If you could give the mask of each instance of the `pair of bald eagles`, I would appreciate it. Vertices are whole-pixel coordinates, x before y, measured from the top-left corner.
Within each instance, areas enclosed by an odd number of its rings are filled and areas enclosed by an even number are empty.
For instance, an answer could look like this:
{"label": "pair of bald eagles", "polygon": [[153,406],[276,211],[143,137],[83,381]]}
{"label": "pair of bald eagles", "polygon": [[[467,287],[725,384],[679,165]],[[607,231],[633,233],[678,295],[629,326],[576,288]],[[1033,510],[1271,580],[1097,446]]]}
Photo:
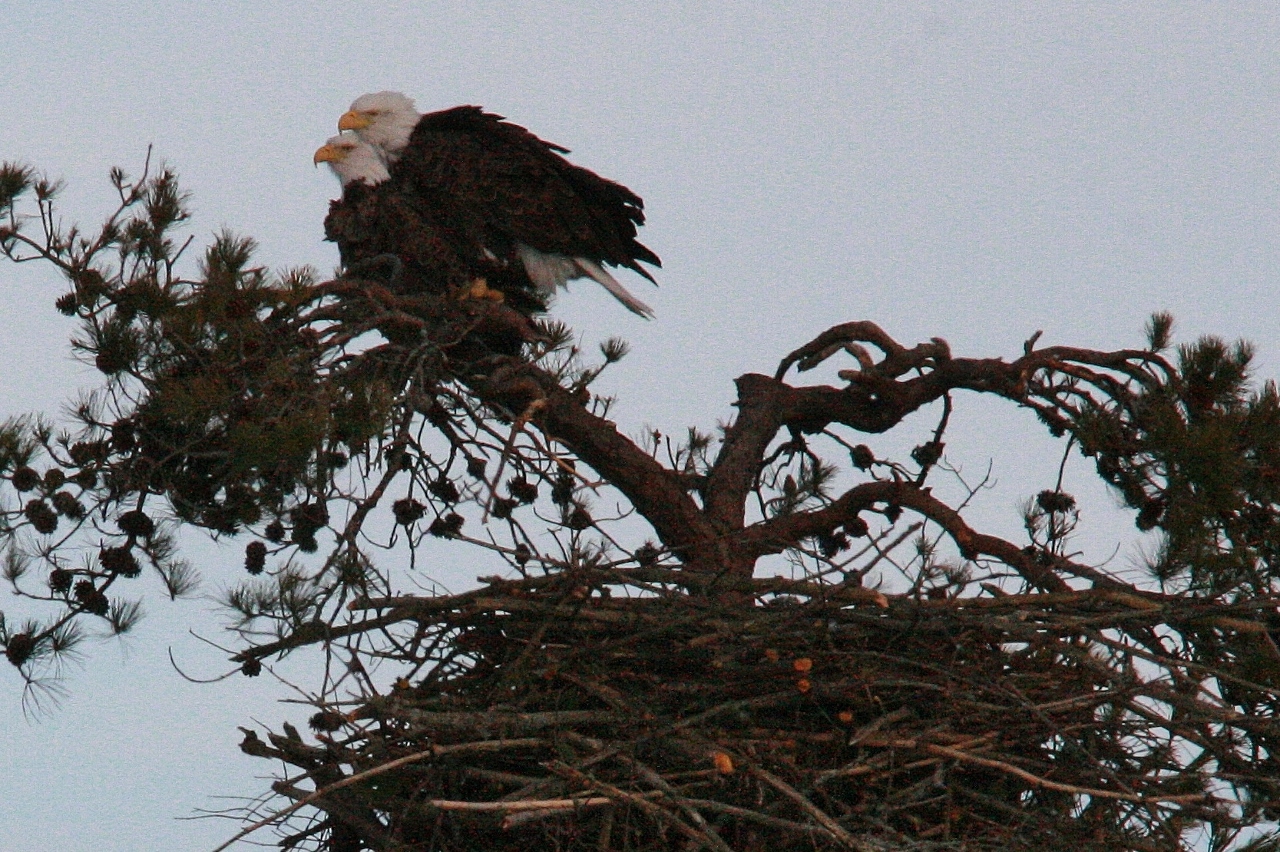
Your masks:
{"label": "pair of bald eagles", "polygon": [[648,319],[654,312],[624,288],[604,266],[626,267],[653,281],[641,263],[660,266],[659,257],[635,239],[644,219],[642,199],[626,187],[566,161],[567,149],[540,139],[525,129],[472,105],[422,115],[416,111],[413,100],[398,92],[378,92],[358,97],[339,121],[339,132],[315,153],[314,162],[327,162],[342,184],[343,198],[334,202],[325,223],[326,237],[338,243],[343,264],[348,270],[389,258],[401,272],[406,266],[440,286],[465,291],[476,288],[484,295],[498,293],[515,307],[540,310],[555,290],[575,278],[593,278],[630,310]]}

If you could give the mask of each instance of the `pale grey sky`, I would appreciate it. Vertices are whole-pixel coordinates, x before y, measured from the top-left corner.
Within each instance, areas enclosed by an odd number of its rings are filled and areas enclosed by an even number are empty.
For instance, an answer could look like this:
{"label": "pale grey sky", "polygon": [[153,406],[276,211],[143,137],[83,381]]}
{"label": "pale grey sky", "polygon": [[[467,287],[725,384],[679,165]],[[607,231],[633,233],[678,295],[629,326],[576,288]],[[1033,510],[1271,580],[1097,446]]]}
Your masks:
{"label": "pale grey sky", "polygon": [[[1182,340],[1208,331],[1259,343],[1263,375],[1280,375],[1280,9],[1273,3],[904,3],[493,3],[31,3],[6,9],[0,35],[0,159],[20,159],[68,180],[63,216],[95,223],[107,213],[109,166],[137,170],[149,143],[193,191],[197,239],[227,226],[260,239],[263,264],[334,266],[337,250],[322,241],[321,221],[337,183],[310,158],[356,94],[387,88],[405,90],[423,110],[477,102],[573,150],[573,159],[643,194],[650,220],[641,238],[664,258],[658,291],[634,277],[625,280],[659,315],[648,324],[620,309],[598,288],[579,284],[554,310],[589,339],[625,335],[634,353],[608,377],[625,430],[649,423],[671,432],[729,417],[734,375],[771,371],[780,356],[834,322],[872,318],[908,344],[942,335],[963,355],[1013,355],[1036,328],[1047,342],[1113,347],[1139,344],[1144,318],[1158,308],[1175,312]],[[173,605],[154,598],[137,636],[89,648],[88,663],[68,673],[69,696],[54,714],[33,724],[23,720],[14,673],[0,670],[0,849],[10,852],[213,848],[233,831],[231,823],[173,819],[234,803],[213,796],[254,796],[269,765],[238,753],[236,724],[277,723],[292,710],[273,703],[285,690],[264,678],[192,687],[168,668],[168,647],[197,675],[218,672],[218,659],[184,634],[188,625],[217,636],[208,601]],[[65,340],[73,325],[51,309],[61,285],[33,267],[0,266],[0,414],[56,408],[87,377],[69,360]],[[999,449],[1006,484],[1045,465],[1033,425],[1014,437],[986,435],[975,414],[991,409],[965,403],[948,447],[979,467]],[[236,548],[203,556],[209,591],[239,577]],[[989,507],[1016,527],[1015,486]]]}

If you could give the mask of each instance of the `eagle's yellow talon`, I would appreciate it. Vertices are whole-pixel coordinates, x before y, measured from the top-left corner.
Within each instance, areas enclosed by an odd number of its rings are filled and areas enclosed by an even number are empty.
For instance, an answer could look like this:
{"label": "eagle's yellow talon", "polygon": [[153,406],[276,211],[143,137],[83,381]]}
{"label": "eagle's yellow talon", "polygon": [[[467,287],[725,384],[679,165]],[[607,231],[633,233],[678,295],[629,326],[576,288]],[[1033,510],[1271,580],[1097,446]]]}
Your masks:
{"label": "eagle's yellow talon", "polygon": [[487,282],[482,276],[475,279],[459,290],[458,297],[459,300],[490,298],[489,294],[494,291],[489,290]]}

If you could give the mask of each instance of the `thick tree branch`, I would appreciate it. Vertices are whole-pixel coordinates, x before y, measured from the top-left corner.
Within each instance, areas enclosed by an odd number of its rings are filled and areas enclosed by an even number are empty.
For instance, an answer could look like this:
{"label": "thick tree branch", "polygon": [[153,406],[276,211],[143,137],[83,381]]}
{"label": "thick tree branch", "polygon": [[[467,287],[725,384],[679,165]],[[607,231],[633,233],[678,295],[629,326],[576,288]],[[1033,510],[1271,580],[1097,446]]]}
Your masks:
{"label": "thick tree branch", "polygon": [[[1053,397],[1054,391],[1033,384],[1033,377],[1041,371],[1066,372],[1095,384],[1106,384],[1107,393],[1115,393],[1120,387],[1111,376],[1070,369],[1081,364],[1122,372],[1135,380],[1151,378],[1134,367],[1135,363],[1159,362],[1148,353],[1135,350],[1106,353],[1063,347],[1035,351],[1012,362],[996,359],[962,359],[934,360],[937,351],[917,349],[901,355],[927,373],[901,382],[885,375],[881,370],[843,372],[850,384],[842,389],[829,386],[792,387],[777,379],[758,374],[747,374],[738,379],[740,399],[767,399],[775,406],[779,426],[792,426],[812,434],[836,422],[866,433],[883,433],[900,423],[902,419],[953,390],[966,390],[997,395],[1026,405],[1030,396]],[[894,363],[892,373],[903,372],[904,363]]]}
{"label": "thick tree branch", "polygon": [[617,430],[613,422],[587,411],[581,400],[545,375],[540,373],[547,396],[535,419],[547,435],[561,442],[627,498],[638,512],[651,524],[663,544],[690,566],[713,567],[716,554],[723,555],[720,533],[708,520],[687,492],[676,473],[665,468]]}
{"label": "thick tree branch", "polygon": [[747,498],[757,479],[765,452],[780,428],[778,393],[788,387],[780,383],[763,386],[749,381],[753,376],[743,376],[737,380],[739,413],[735,421],[726,431],[722,445],[702,490],[703,501],[706,513],[715,525],[725,533],[743,528]]}

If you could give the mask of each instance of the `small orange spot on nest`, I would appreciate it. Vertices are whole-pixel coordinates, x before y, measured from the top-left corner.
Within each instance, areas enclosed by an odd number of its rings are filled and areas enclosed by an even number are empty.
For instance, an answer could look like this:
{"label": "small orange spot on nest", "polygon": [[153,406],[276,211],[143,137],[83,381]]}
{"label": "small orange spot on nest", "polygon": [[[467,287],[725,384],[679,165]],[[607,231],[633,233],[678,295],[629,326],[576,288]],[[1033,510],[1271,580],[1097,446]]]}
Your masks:
{"label": "small orange spot on nest", "polygon": [[793,661],[793,668],[798,672],[804,673],[810,671],[813,666],[813,661],[809,658],[798,658]]}
{"label": "small orange spot on nest", "polygon": [[394,690],[406,690],[410,688],[410,683],[408,679],[403,677],[400,677],[395,680],[394,685]]}
{"label": "small orange spot on nest", "polygon": [[735,767],[732,758],[727,754],[723,752],[714,752],[713,757],[714,763],[717,771],[722,774],[731,774],[735,771]]}
{"label": "small orange spot on nest", "polygon": [[776,662],[779,660],[780,656],[779,652],[773,649],[768,649],[764,652],[767,660],[771,662]]}
{"label": "small orange spot on nest", "polygon": [[811,682],[806,678],[797,679],[796,686],[801,693],[806,693],[811,690],[812,686]]}
{"label": "small orange spot on nest", "polygon": [[848,724],[852,723],[854,717],[852,712],[847,710],[839,712],[837,717],[841,723]]}

